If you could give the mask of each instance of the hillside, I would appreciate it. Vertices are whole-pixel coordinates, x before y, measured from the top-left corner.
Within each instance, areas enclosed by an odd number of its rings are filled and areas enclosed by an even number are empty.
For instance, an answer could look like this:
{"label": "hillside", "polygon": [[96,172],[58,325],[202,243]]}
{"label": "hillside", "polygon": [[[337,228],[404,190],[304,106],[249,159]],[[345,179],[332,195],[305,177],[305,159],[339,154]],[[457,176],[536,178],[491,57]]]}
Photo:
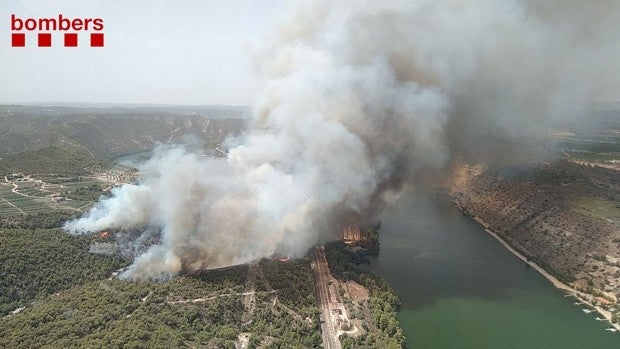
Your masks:
{"label": "hillside", "polygon": [[617,170],[594,166],[585,166],[569,161],[562,160],[525,169],[507,171],[488,168],[482,165],[461,164],[456,167],[451,185],[451,194],[455,202],[467,213],[498,234],[519,252],[553,274],[561,280],[593,296],[601,296],[615,303],[620,296],[620,184]]}
{"label": "hillside", "polygon": [[317,325],[318,314],[309,259],[284,262],[264,260],[257,264],[226,268],[161,282],[136,283],[119,280],[113,277],[114,271],[127,265],[128,261],[118,252],[100,254],[93,253],[97,246],[114,243],[114,236],[77,237],[69,235],[56,228],[72,215],[65,213],[46,213],[14,217],[9,221],[0,220],[0,344],[1,348],[78,347],[172,347],[205,345],[220,348],[235,348],[235,343],[244,342],[246,348],[269,347],[316,347],[320,342]]}
{"label": "hillside", "polygon": [[58,229],[39,229],[35,230],[13,229],[0,229],[0,290],[0,317],[19,307],[27,306],[34,299],[46,297],[55,292],[89,281],[105,278],[114,270],[125,264],[118,258],[96,255],[88,253],[90,239],[72,237],[62,232]]}
{"label": "hillside", "polygon": [[[63,234],[56,229],[23,230],[19,229],[4,229],[0,235],[4,248],[0,249],[4,278],[0,283],[1,292],[0,347],[21,348],[62,347],[115,347],[132,348],[156,347],[253,348],[315,348],[321,346],[319,315],[310,258],[291,260],[276,260],[264,259],[257,263],[212,270],[161,282],[128,282],[115,278],[111,272],[127,263],[120,254],[100,255],[88,252],[94,246],[113,243],[112,236],[74,237]],[[396,316],[399,301],[384,280],[370,272],[363,257],[351,252],[340,242],[327,247],[328,260],[336,275],[333,286],[343,300],[355,329],[344,330],[340,338],[343,348],[403,348],[404,337]],[[45,216],[39,223],[52,222],[54,217]]]}
{"label": "hillside", "polygon": [[239,133],[246,123],[247,109],[239,107],[172,107],[168,108],[146,107],[112,107],[106,108],[84,107],[45,107],[0,105],[0,157],[16,153],[44,148],[50,146],[73,153],[88,154],[93,158],[110,159],[122,155],[151,149],[159,142],[181,142],[189,135],[203,142],[210,148],[220,144],[226,135]]}
{"label": "hillside", "polygon": [[[155,347],[260,348],[313,348],[321,346],[321,323],[315,290],[316,286],[311,258],[263,260],[251,264],[209,271],[158,282],[127,282],[114,277],[132,261],[129,244],[121,236],[125,231],[108,231],[92,236],[71,236],[59,230],[63,223],[87,209],[102,195],[107,195],[113,187],[136,180],[136,169],[110,161],[121,155],[151,150],[158,142],[181,142],[185,140],[211,148],[219,146],[227,135],[240,134],[246,122],[245,109],[226,107],[104,107],[48,107],[0,106],[0,169],[5,176],[0,182],[0,340],[0,347],[14,348],[115,347],[132,348]],[[328,248],[329,263],[336,269],[331,291],[340,298],[351,321],[337,325],[343,348],[370,347],[402,348],[405,339],[396,316],[398,301],[383,279],[369,272],[366,260],[338,244]],[[378,237],[375,232],[374,239],[361,245],[378,252]]]}
{"label": "hillside", "polygon": [[49,145],[42,148],[33,150],[28,150],[16,153],[6,155],[0,159],[0,170],[2,175],[7,175],[13,173],[22,173],[33,174],[37,173],[54,174],[65,176],[69,176],[84,175],[93,171],[100,170],[109,163],[82,151],[72,152],[58,148],[59,147]]}
{"label": "hillside", "polygon": [[318,346],[320,342],[314,310],[314,298],[312,292],[312,282],[308,260],[295,262],[278,269],[291,278],[288,282],[275,284],[281,275],[272,273],[273,263],[266,261],[259,266],[264,274],[260,281],[266,284],[271,290],[245,291],[250,273],[247,266],[210,271],[203,274],[162,283],[132,283],[111,278],[86,283],[40,301],[20,313],[0,319],[0,347],[23,348],[54,347],[116,347],[131,348],[154,347],[188,347],[233,348],[243,342],[246,348],[286,347],[309,348]]}

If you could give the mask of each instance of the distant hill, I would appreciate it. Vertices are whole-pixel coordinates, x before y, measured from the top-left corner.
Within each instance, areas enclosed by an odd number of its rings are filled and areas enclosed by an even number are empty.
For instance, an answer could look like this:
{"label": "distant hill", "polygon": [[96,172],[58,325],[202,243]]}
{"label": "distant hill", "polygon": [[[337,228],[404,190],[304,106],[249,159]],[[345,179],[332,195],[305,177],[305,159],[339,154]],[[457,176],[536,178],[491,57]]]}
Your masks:
{"label": "distant hill", "polygon": [[239,133],[247,122],[249,111],[244,107],[214,106],[191,106],[81,107],[0,105],[0,156],[51,147],[75,154],[87,154],[94,159],[111,159],[121,155],[153,149],[157,142],[180,142],[189,134],[213,147],[222,142],[226,135]]}

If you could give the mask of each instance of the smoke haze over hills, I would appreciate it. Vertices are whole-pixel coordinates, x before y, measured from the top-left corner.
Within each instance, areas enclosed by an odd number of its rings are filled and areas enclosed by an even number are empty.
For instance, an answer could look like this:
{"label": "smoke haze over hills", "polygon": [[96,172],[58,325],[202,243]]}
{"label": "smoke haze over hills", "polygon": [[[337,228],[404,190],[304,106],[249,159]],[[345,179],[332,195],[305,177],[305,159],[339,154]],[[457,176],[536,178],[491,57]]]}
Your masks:
{"label": "smoke haze over hills", "polygon": [[103,200],[81,218],[67,223],[64,228],[75,234],[92,233],[103,229],[154,226],[161,229],[161,240],[136,260],[123,276],[129,279],[160,278],[188,272],[246,262],[277,253],[300,257],[314,244],[334,237],[345,218],[376,214],[384,193],[414,180],[419,170],[439,171],[457,156],[492,161],[522,147],[535,131],[567,120],[578,119],[588,104],[619,87],[620,30],[614,23],[620,16],[620,4],[613,2],[423,0],[419,1],[337,1],[301,2],[257,56],[257,65],[266,82],[254,105],[254,118],[244,137],[229,141],[228,158],[210,159],[182,147],[163,147],[140,169],[146,176],[138,183],[114,189],[110,198]]}

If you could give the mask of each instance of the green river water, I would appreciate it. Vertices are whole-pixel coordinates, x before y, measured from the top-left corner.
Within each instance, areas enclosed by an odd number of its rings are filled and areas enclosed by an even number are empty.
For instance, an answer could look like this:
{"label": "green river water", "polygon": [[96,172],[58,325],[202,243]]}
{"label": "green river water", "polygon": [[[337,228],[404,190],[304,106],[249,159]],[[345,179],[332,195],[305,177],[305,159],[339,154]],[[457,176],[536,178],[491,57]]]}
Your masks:
{"label": "green river water", "polygon": [[402,198],[388,208],[381,229],[381,253],[372,263],[372,268],[385,277],[403,302],[399,318],[407,338],[409,348],[564,348],[620,348],[620,334],[606,331],[610,324],[604,321],[596,321],[597,313],[584,314],[581,306],[572,304],[575,300],[554,287],[542,276],[508,251],[479,225],[462,214],[446,194],[425,189]]}

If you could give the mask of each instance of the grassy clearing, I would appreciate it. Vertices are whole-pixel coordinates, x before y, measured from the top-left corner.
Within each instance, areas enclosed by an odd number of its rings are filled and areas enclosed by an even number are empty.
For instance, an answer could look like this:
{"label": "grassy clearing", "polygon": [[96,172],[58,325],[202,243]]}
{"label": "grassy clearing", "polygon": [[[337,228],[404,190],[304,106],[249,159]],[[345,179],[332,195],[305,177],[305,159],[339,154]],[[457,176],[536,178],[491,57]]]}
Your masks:
{"label": "grassy clearing", "polygon": [[567,153],[573,158],[577,160],[592,162],[604,162],[609,161],[620,160],[620,153],[599,153],[587,151],[568,151]]}
{"label": "grassy clearing", "polygon": [[620,227],[620,203],[604,199],[587,197],[578,199],[573,205],[573,209],[576,213],[596,219],[612,223]]}
{"label": "grassy clearing", "polygon": [[49,191],[45,191],[38,188],[31,188],[33,187],[28,188],[24,188],[20,187],[18,187],[18,191],[23,194],[30,196],[44,197],[49,195],[53,193]]}

